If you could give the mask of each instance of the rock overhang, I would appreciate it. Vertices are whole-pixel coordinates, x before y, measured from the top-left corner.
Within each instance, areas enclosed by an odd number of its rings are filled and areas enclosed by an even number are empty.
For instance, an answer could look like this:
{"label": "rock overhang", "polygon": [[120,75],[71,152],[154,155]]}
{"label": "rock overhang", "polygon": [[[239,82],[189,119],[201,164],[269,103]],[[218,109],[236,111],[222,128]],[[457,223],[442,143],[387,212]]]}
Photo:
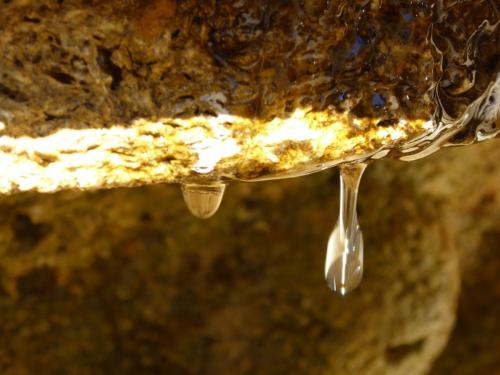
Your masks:
{"label": "rock overhang", "polygon": [[[1,5],[0,48],[3,58],[0,64],[0,159],[2,163],[1,193],[32,190],[49,192],[67,188],[82,189],[183,181],[254,180],[302,175],[343,163],[400,154],[404,145],[422,141],[427,149],[430,137],[448,130],[441,119],[464,120],[467,107],[481,99],[495,81],[495,40],[499,41],[495,15],[487,3],[436,10],[433,2],[383,4],[377,1],[351,3],[311,1],[301,3],[249,1],[181,2],[170,0],[94,2],[76,1],[12,1]],[[465,51],[473,38],[480,53],[473,62],[490,69],[477,70],[472,87],[468,67],[471,55],[444,54],[439,60],[439,51],[444,51],[442,33],[457,22],[459,12],[468,17],[461,25],[463,32],[447,39],[453,49]],[[438,19],[446,10],[447,20]]]}

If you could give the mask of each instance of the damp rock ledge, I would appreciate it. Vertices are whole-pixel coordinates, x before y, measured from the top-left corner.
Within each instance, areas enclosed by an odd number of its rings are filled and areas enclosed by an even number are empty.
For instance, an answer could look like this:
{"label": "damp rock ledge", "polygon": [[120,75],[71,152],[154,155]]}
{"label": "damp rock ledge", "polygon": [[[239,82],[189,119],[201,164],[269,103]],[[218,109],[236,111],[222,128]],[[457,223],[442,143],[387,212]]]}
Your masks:
{"label": "damp rock ledge", "polygon": [[[291,2],[231,1],[201,2],[165,0],[95,1],[50,1],[12,0],[0,4],[0,193],[9,194],[24,191],[52,192],[63,189],[89,189],[190,181],[251,180],[302,175],[341,163],[400,154],[405,145],[420,139],[429,148],[428,134],[442,135],[454,123],[459,129],[445,140],[451,144],[476,142],[478,122],[466,115],[468,107],[485,102],[488,91],[494,101],[488,114],[488,134],[498,133],[498,47],[498,15],[490,2],[436,8],[433,1],[383,4],[378,1],[344,3],[319,1]],[[455,51],[466,51],[473,39],[475,80],[470,82],[470,56],[443,53],[443,43],[430,43],[429,35],[438,38],[459,22],[464,32],[450,37],[447,45]]]}

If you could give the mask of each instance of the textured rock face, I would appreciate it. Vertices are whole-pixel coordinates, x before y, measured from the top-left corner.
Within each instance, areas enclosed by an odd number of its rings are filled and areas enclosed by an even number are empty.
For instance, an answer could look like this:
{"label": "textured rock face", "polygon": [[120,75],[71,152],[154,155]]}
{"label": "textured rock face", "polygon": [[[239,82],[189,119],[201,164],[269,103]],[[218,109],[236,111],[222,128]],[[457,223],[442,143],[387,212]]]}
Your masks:
{"label": "textured rock face", "polygon": [[[11,375],[41,373],[111,374],[163,373],[182,374],[426,374],[444,348],[456,317],[460,280],[465,280],[458,326],[450,345],[433,369],[437,374],[455,371],[493,373],[499,361],[484,353],[458,369],[452,358],[486,342],[478,338],[463,339],[477,311],[468,308],[469,286],[486,285],[497,276],[489,251],[498,247],[499,142],[465,150],[448,151],[410,166],[387,161],[370,167],[361,189],[360,215],[366,242],[366,275],[362,288],[347,299],[337,299],[327,290],[321,273],[326,236],[336,218],[336,179],[332,171],[305,179],[257,185],[230,185],[221,213],[213,220],[201,223],[189,217],[177,188],[162,186],[88,193],[66,192],[49,195],[21,194],[0,199],[0,373]],[[443,144],[471,143],[494,136],[499,130],[498,12],[495,2],[399,1],[65,1],[0,0],[0,193],[115,187],[168,182],[207,183],[220,179],[253,179],[304,174],[340,163],[390,156],[410,158],[437,150]],[[498,337],[497,321],[489,316],[480,326],[485,337]],[[472,272],[487,266],[479,278]],[[476,300],[488,307],[486,295]],[[495,307],[482,310],[495,317]]]}
{"label": "textured rock face", "polygon": [[[498,73],[498,13],[494,2],[375,1],[184,1],[162,0],[136,1],[37,1],[17,0],[0,3],[0,193],[35,190],[49,192],[67,188],[92,188],[180,181],[187,179],[251,179],[280,174],[295,174],[322,168],[347,160],[382,156],[420,135],[441,135],[452,127],[464,128],[449,143],[466,143],[499,131],[495,128],[500,88]],[[430,146],[427,138],[404,150],[411,154]],[[489,120],[486,127],[479,128],[486,116]]]}
{"label": "textured rock face", "polygon": [[[204,223],[191,218],[184,206],[180,192],[170,186],[103,191],[94,193],[25,194],[1,198],[0,241],[1,296],[0,301],[0,367],[2,374],[58,373],[97,374],[103,373],[240,374],[426,374],[445,345],[455,320],[460,279],[466,280],[460,310],[462,317],[490,322],[484,333],[491,344],[500,331],[495,316],[475,311],[472,304],[478,297],[486,301],[492,289],[476,289],[470,295],[467,285],[488,277],[490,283],[498,283],[498,273],[482,267],[499,245],[497,233],[500,204],[499,143],[493,140],[480,145],[445,151],[416,163],[379,162],[369,167],[361,187],[360,216],[366,243],[366,274],[360,289],[345,299],[336,298],[327,288],[322,277],[324,246],[337,214],[337,175],[329,172],[289,181],[231,185],[219,214]],[[472,375],[477,368],[493,374],[499,367],[494,351],[481,350],[483,356],[463,355]],[[451,373],[458,365],[453,353],[461,353],[470,341],[457,330],[450,357],[441,358],[435,374]]]}
{"label": "textured rock face", "polygon": [[[427,94],[434,70],[431,47],[426,43],[426,31],[431,22],[431,3],[414,6],[344,3],[311,2],[301,5],[283,1],[210,1],[206,2],[163,0],[147,1],[63,1],[14,1],[2,5],[3,36],[0,45],[10,60],[4,62],[3,94],[18,103],[27,102],[33,113],[27,114],[13,109],[13,114],[26,128],[9,130],[6,134],[46,135],[62,127],[93,128],[118,124],[129,124],[138,118],[213,116],[225,113],[245,118],[271,120],[276,117],[289,117],[297,108],[333,114],[351,110],[353,119],[382,118],[386,126],[401,119],[428,119],[432,108]],[[372,98],[376,93],[380,96],[372,106]]]}
{"label": "textured rock face", "polygon": [[[438,361],[432,374],[462,374],[496,373],[500,367],[500,362],[497,354],[500,350],[498,339],[500,332],[498,317],[500,313],[500,294],[498,286],[498,276],[500,272],[500,259],[498,255],[500,233],[497,228],[500,218],[497,211],[497,218],[493,217],[493,226],[485,231],[481,238],[480,247],[477,248],[472,262],[470,257],[463,262],[463,279],[460,305],[458,311],[456,327],[454,332],[446,349]],[[471,360],[463,360],[457,361],[458,358],[471,358]]]}

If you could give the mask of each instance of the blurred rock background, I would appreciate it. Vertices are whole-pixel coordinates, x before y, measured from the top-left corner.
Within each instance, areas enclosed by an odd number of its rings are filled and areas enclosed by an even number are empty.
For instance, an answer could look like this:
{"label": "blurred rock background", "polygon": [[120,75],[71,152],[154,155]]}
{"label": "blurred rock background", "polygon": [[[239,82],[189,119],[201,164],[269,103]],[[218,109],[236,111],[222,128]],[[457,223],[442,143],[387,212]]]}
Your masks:
{"label": "blurred rock background", "polygon": [[186,211],[178,186],[158,186],[90,192],[63,192],[51,195],[26,194],[0,198],[0,373],[6,375],[39,374],[229,374],[494,374],[500,372],[500,256],[500,142],[496,140],[479,145],[447,150],[412,164],[385,160],[370,165],[362,182],[359,212],[365,238],[365,275],[360,289],[343,299],[331,293],[323,280],[323,264],[327,239],[336,220],[338,207],[338,172],[333,170],[293,180],[230,185],[219,214],[207,221],[198,221]]}

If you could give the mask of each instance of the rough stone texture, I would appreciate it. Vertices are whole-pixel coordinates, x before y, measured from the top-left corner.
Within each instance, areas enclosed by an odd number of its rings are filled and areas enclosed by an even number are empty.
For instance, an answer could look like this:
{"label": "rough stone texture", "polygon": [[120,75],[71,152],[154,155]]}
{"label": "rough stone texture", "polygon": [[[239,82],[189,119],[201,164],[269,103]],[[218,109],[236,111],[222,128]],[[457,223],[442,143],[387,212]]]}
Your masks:
{"label": "rough stone texture", "polygon": [[[500,146],[497,140],[470,147],[446,150],[413,164],[382,160],[369,167],[361,187],[359,212],[366,243],[366,274],[360,289],[343,300],[330,293],[323,279],[323,262],[327,237],[336,219],[338,204],[338,174],[332,171],[287,181],[230,185],[219,214],[208,221],[198,221],[190,217],[175,186],[159,186],[85,193],[65,192],[49,195],[22,194],[0,199],[0,296],[0,372],[4,374],[135,374],[139,373],[198,374],[426,374],[446,344],[455,320],[461,274],[464,281],[458,328],[446,355],[440,359],[434,373],[495,373],[498,369],[498,355],[485,349],[480,356],[471,355],[468,344],[489,350],[500,334],[493,304],[487,312],[472,303],[494,299],[498,277],[493,260],[499,247],[498,220],[500,213]],[[473,319],[480,319],[482,338],[468,335]],[[493,285],[479,290],[475,285]]]}
{"label": "rough stone texture", "polygon": [[[500,200],[499,196],[500,182],[497,163],[496,167],[486,166],[481,167],[484,173],[491,174],[493,184],[474,198],[463,200],[457,208],[457,217],[460,224],[457,234],[457,240],[460,258],[460,270],[462,281],[460,301],[457,316],[456,328],[445,351],[439,359],[432,373],[433,375],[450,374],[464,375],[487,374],[497,374],[500,370],[500,290],[499,286],[500,266]],[[453,182],[464,191],[470,189],[471,184],[480,183],[473,177]]]}
{"label": "rough stone texture", "polygon": [[[433,372],[494,373],[499,366],[489,343],[499,336],[495,305],[487,303],[489,289],[478,286],[494,285],[498,273],[492,249],[497,249],[500,181],[498,141],[461,150],[449,150],[411,165],[386,161],[370,166],[361,189],[360,213],[366,244],[366,274],[360,290],[343,300],[329,293],[322,276],[325,242],[337,216],[337,176],[332,171],[291,181],[231,185],[219,216],[205,223],[190,218],[174,185],[82,193],[73,191],[50,195],[22,194],[0,199],[0,374],[289,374],[427,374],[446,344],[456,317],[460,280],[464,280],[457,330]],[[251,179],[279,174],[298,174],[404,145],[411,138],[433,131],[431,112],[443,127],[462,124],[450,143],[467,143],[499,130],[498,11],[494,2],[306,1],[64,1],[0,0],[0,193],[127,186],[198,178]],[[479,100],[489,111],[466,111]],[[480,308],[480,335],[471,335]],[[467,358],[467,366],[456,365],[456,357]],[[496,81],[496,92],[482,95]],[[483,127],[484,112],[491,121]],[[467,355],[480,347],[481,355]],[[431,34],[432,47],[423,40]]]}
{"label": "rough stone texture", "polygon": [[497,374],[500,370],[500,325],[498,319],[500,315],[500,293],[498,283],[498,275],[500,275],[500,259],[498,251],[500,247],[500,232],[498,228],[500,217],[497,211],[497,217],[492,220],[495,225],[485,231],[480,244],[475,250],[475,255],[464,260],[462,273],[463,277],[462,290],[457,320],[457,325],[446,350],[439,359],[432,373],[436,375],[445,374],[470,375],[479,374]]}
{"label": "rough stone texture", "polygon": [[96,1],[80,0],[13,0],[0,2],[0,182],[0,194],[27,191],[51,192],[67,188],[85,189],[171,182],[197,178],[252,179],[279,174],[295,174],[348,160],[368,158],[382,150],[399,148],[410,139],[435,131],[437,124],[455,122],[465,128],[453,142],[460,143],[474,139],[484,111],[475,109],[465,116],[470,105],[478,101],[491,107],[487,132],[498,132],[494,125],[500,94],[485,95],[490,84],[500,85],[498,63],[498,12],[494,2],[417,1],[303,1],[221,0],[217,1],[131,0]]}

